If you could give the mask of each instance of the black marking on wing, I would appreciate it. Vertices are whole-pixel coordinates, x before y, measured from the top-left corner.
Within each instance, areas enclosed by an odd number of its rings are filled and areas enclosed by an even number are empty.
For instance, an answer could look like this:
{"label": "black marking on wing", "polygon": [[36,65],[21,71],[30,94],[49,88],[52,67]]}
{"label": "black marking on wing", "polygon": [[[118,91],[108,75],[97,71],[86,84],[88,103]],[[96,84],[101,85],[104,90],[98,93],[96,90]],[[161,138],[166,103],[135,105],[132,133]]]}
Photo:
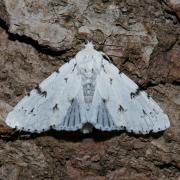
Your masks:
{"label": "black marking on wing", "polygon": [[79,106],[78,102],[75,98],[68,109],[63,121],[60,125],[60,127],[64,130],[76,130],[76,129],[81,127],[81,118]]}
{"label": "black marking on wing", "polygon": [[76,111],[76,107],[74,105],[73,111],[73,115],[72,126],[75,127],[75,122],[76,114],[75,109]]}
{"label": "black marking on wing", "polygon": [[102,103],[98,106],[97,119],[97,121],[95,125],[94,125],[97,129],[106,130],[113,130],[117,129],[117,128],[114,123],[112,118],[107,108],[105,103],[104,103],[102,99]]}
{"label": "black marking on wing", "polygon": [[44,91],[40,94],[43,96],[47,97],[47,91]]}
{"label": "black marking on wing", "polygon": [[81,116],[79,108],[80,108],[78,105],[79,115],[79,123],[83,122],[81,120]]}
{"label": "black marking on wing", "polygon": [[66,82],[67,83],[68,78],[64,78],[64,79]]}
{"label": "black marking on wing", "polygon": [[109,63],[113,63],[113,59],[110,57],[104,54],[102,55],[104,59],[108,61]]}
{"label": "black marking on wing", "polygon": [[110,78],[110,84],[112,85],[113,80],[114,79]]}
{"label": "black marking on wing", "polygon": [[105,127],[105,123],[104,112],[104,108],[103,106],[101,112],[102,110],[102,118],[101,116],[102,120],[102,124],[104,128]]}
{"label": "black marking on wing", "polygon": [[58,108],[58,104],[55,104],[53,107],[53,111],[60,109]]}
{"label": "black marking on wing", "polygon": [[118,72],[120,76],[122,73],[121,71]]}
{"label": "black marking on wing", "polygon": [[97,118],[97,125],[99,122],[99,107],[98,105],[98,109]]}
{"label": "black marking on wing", "polygon": [[105,55],[103,53],[102,57],[103,55],[103,58],[109,62],[110,59]]}
{"label": "black marking on wing", "polygon": [[102,64],[101,67],[102,67],[104,72],[107,73],[105,69],[104,64]]}
{"label": "black marking on wing", "polygon": [[38,85],[34,88],[36,89],[38,94],[42,96],[46,96],[45,97],[47,96],[47,91],[42,91],[41,87]]}
{"label": "black marking on wing", "polygon": [[146,115],[148,114],[146,112],[143,108],[143,114]]}
{"label": "black marking on wing", "polygon": [[128,109],[123,109],[125,108],[121,105],[120,104],[118,110],[121,112],[126,111]]}
{"label": "black marking on wing", "polygon": [[75,62],[73,69],[72,70],[73,73],[77,65]]}
{"label": "black marking on wing", "polygon": [[74,100],[74,99],[73,97],[70,101],[71,105],[73,104]]}
{"label": "black marking on wing", "polygon": [[107,100],[103,98],[102,100],[104,104],[105,102],[106,104]]}
{"label": "black marking on wing", "polygon": [[131,92],[130,95],[131,99],[132,99],[139,95],[140,93],[140,91],[142,91],[140,87],[138,87],[135,92]]}
{"label": "black marking on wing", "polygon": [[68,120],[67,126],[69,127],[70,126],[70,122],[73,110],[74,106],[72,104],[72,107],[70,109]]}
{"label": "black marking on wing", "polygon": [[39,85],[38,84],[35,88],[40,95],[42,92],[42,91]]}

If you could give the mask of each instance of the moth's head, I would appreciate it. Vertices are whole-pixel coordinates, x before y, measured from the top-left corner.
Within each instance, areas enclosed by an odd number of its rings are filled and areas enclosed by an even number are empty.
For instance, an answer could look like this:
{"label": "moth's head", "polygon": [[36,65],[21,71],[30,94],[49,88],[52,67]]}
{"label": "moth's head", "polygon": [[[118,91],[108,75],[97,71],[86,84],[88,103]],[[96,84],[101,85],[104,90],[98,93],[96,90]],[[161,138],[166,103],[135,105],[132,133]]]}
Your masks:
{"label": "moth's head", "polygon": [[88,42],[82,50],[78,52],[76,56],[76,61],[77,59],[78,63],[82,63],[91,62],[93,60],[95,60],[101,58],[101,53],[97,51],[94,47],[93,43],[92,42]]}
{"label": "moth's head", "polygon": [[87,45],[86,43],[85,45],[85,49],[90,49],[88,50],[93,49],[94,49],[94,47],[93,43],[88,41]]}
{"label": "moth's head", "polygon": [[78,52],[76,56],[75,57],[77,64],[77,66],[81,71],[86,72],[86,71],[91,72],[93,68],[94,70],[96,69],[100,69],[101,59],[102,61],[102,55],[100,51],[99,53],[96,49],[95,50],[93,45],[92,42],[88,42],[85,46],[85,48]]}

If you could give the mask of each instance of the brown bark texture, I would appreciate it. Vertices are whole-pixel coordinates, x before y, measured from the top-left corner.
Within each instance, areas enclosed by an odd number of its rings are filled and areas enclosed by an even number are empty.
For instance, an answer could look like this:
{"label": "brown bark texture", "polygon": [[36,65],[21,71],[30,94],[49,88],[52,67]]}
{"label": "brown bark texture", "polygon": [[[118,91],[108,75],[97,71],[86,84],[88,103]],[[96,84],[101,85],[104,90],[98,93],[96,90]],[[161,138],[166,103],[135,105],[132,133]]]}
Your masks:
{"label": "brown bark texture", "polygon": [[[0,179],[5,180],[55,179],[124,180],[176,179],[180,180],[180,54],[180,2],[176,0],[82,0],[0,0],[0,7]],[[85,136],[79,132],[49,132],[38,135],[17,132],[6,126],[5,121],[7,114],[25,94],[59,67],[70,59],[83,47],[86,40],[92,41],[97,49],[102,51],[112,58],[114,64],[136,82],[144,87],[159,104],[168,115],[172,126],[164,132],[145,136],[122,132],[103,132],[96,130],[91,134]]]}

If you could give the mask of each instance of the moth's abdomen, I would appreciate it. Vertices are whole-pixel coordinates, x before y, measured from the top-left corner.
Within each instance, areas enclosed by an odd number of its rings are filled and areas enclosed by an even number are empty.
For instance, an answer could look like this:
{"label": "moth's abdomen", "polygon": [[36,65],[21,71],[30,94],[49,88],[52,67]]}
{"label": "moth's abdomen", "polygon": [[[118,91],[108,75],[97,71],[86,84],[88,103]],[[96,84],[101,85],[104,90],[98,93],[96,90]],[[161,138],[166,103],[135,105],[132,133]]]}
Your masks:
{"label": "moth's abdomen", "polygon": [[87,71],[81,74],[82,80],[83,93],[84,97],[84,101],[86,105],[86,110],[89,110],[91,106],[94,94],[96,83],[96,75],[97,77],[96,73],[92,72],[92,70],[88,70],[90,71]]}

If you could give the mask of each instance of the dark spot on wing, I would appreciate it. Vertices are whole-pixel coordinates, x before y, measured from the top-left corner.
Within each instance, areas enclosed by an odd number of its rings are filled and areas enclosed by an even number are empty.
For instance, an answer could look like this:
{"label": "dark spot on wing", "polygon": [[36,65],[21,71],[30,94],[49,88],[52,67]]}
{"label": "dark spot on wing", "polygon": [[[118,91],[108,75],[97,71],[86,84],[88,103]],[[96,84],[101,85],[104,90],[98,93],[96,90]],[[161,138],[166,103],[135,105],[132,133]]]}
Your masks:
{"label": "dark spot on wing", "polygon": [[112,86],[112,83],[113,79],[111,77],[110,79],[110,83]]}
{"label": "dark spot on wing", "polygon": [[101,66],[103,69],[105,73],[107,73],[105,69],[104,64],[101,65]]}
{"label": "dark spot on wing", "polygon": [[140,94],[140,91],[142,91],[141,88],[138,87],[135,92],[131,92],[130,95],[131,99],[134,98]]}
{"label": "dark spot on wing", "polygon": [[98,105],[98,109],[97,118],[97,125],[99,122],[99,109],[100,109]]}
{"label": "dark spot on wing", "polygon": [[74,64],[74,66],[72,72],[74,71],[77,65],[78,64]]}
{"label": "dark spot on wing", "polygon": [[130,95],[131,99],[135,97],[135,93],[131,92]]}
{"label": "dark spot on wing", "polygon": [[44,91],[40,94],[43,96],[47,97],[47,91]]}
{"label": "dark spot on wing", "polygon": [[34,111],[34,107],[30,112],[32,113]]}
{"label": "dark spot on wing", "polygon": [[150,116],[151,115],[154,113],[150,112]]}
{"label": "dark spot on wing", "polygon": [[80,107],[78,105],[79,117],[79,123],[83,122],[81,120]]}
{"label": "dark spot on wing", "polygon": [[109,62],[110,59],[105,55],[103,53],[102,57],[103,55],[103,58]]}
{"label": "dark spot on wing", "polygon": [[110,57],[109,56],[110,62],[110,63],[114,63],[112,58]]}
{"label": "dark spot on wing", "polygon": [[136,90],[135,94],[138,95],[139,95],[141,90],[139,86]]}
{"label": "dark spot on wing", "polygon": [[58,104],[55,104],[53,108],[53,111],[60,109],[58,108]]}
{"label": "dark spot on wing", "polygon": [[48,127],[51,129],[55,128],[55,124],[51,125]]}
{"label": "dark spot on wing", "polygon": [[126,130],[126,127],[121,125],[122,126],[120,126],[122,130]]}
{"label": "dark spot on wing", "polygon": [[56,71],[56,73],[59,73],[59,67]]}
{"label": "dark spot on wing", "polygon": [[159,114],[154,108],[153,111],[157,114]]}
{"label": "dark spot on wing", "polygon": [[104,104],[105,102],[106,104],[107,100],[103,98],[102,100]]}
{"label": "dark spot on wing", "polygon": [[70,101],[71,104],[71,106],[74,101],[74,99],[73,97]]}
{"label": "dark spot on wing", "polygon": [[143,114],[146,115],[148,114],[146,112],[143,108]]}
{"label": "dark spot on wing", "polygon": [[45,97],[47,96],[47,92],[46,91],[42,91],[41,87],[38,85],[34,88],[36,89],[38,94],[42,96],[46,96]]}
{"label": "dark spot on wing", "polygon": [[104,59],[108,61],[109,63],[113,63],[113,59],[110,57],[104,54],[102,55]]}
{"label": "dark spot on wing", "polygon": [[120,104],[118,110],[121,112],[126,111]]}
{"label": "dark spot on wing", "polygon": [[30,92],[29,93],[28,91],[27,96],[30,96]]}
{"label": "dark spot on wing", "polygon": [[66,82],[67,83],[68,78],[64,78],[64,79]]}

